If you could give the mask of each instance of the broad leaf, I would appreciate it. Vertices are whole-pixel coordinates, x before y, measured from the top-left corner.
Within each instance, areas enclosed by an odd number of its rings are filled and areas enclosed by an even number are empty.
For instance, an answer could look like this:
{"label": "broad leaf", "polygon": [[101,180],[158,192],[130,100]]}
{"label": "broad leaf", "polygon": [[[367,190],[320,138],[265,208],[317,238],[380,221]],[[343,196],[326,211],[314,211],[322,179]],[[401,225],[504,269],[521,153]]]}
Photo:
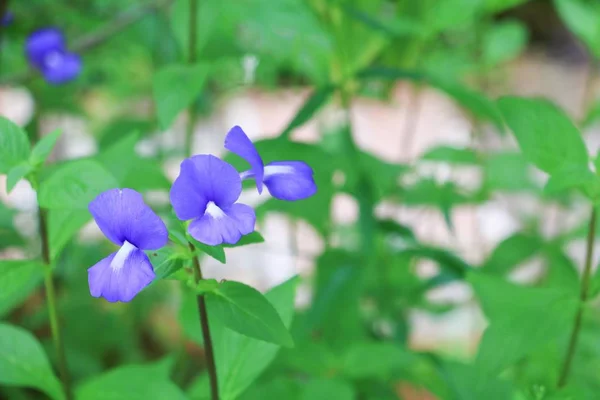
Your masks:
{"label": "broad leaf", "polygon": [[548,288],[532,288],[515,285],[497,277],[487,276],[481,273],[474,272],[469,275],[468,280],[473,286],[482,304],[483,310],[490,324],[486,330],[480,345],[475,365],[491,375],[497,374],[547,343],[559,346],[566,346],[566,338],[572,327],[578,304],[578,294],[571,290]]}
{"label": "broad leaf", "polygon": [[484,264],[485,272],[492,274],[505,275],[537,253],[542,248],[543,242],[541,237],[521,232],[512,235],[500,242],[490,255]]}
{"label": "broad leaf", "polygon": [[154,99],[156,103],[159,122],[163,129],[169,128],[176,116],[193,102],[200,94],[204,86],[208,74],[209,68],[208,64],[201,63],[194,65],[168,65],[154,75],[153,88]]}
{"label": "broad leaf", "polygon": [[56,377],[41,345],[32,334],[21,328],[0,322],[0,384],[10,386],[26,387],[39,389],[55,400],[64,400],[60,383]]}
{"label": "broad leaf", "polygon": [[169,370],[159,363],[158,365],[125,366],[116,368],[96,377],[94,377],[80,385],[76,390],[76,396],[78,400],[162,400],[166,399],[173,400],[187,400],[187,396],[183,393],[179,387],[169,380]]}
{"label": "broad leaf", "polygon": [[357,397],[353,387],[347,382],[342,380],[314,379],[307,382],[304,387],[304,390],[300,398],[302,400],[353,400]]}
{"label": "broad leaf", "polygon": [[578,130],[567,116],[555,105],[545,100],[514,97],[503,97],[497,102],[506,122],[513,132],[525,157],[543,171],[552,174],[567,165],[577,165],[586,168],[588,163],[588,154],[584,143]]}
{"label": "broad leaf", "polygon": [[149,252],[148,256],[154,268],[154,271],[156,276],[155,281],[168,278],[184,267],[185,261],[182,253],[178,252],[176,248],[171,246],[167,246],[155,251]]}
{"label": "broad leaf", "polygon": [[40,284],[43,279],[43,270],[44,266],[39,262],[31,260],[0,260],[0,316],[4,316],[29,296],[36,287]]}
{"label": "broad leaf", "polygon": [[41,207],[52,209],[87,209],[88,205],[97,195],[106,190],[119,187],[118,183],[115,179],[105,168],[95,161],[89,160],[79,160],[72,162],[66,163],[53,171],[41,184],[38,200]]}
{"label": "broad leaf", "polygon": [[293,346],[293,341],[289,332],[275,309],[261,293],[255,289],[239,282],[227,281],[221,284],[218,289],[214,291],[206,298],[216,314],[223,322],[226,327],[247,336],[288,347]]}
{"label": "broad leaf", "polygon": [[24,130],[9,120],[3,117],[0,117],[0,174],[6,174],[16,165],[28,159],[30,150],[30,146],[28,138]]}
{"label": "broad leaf", "polygon": [[29,159],[29,163],[34,166],[44,163],[52,151],[55,145],[61,134],[61,130],[56,130],[42,137],[42,139],[35,144],[31,152]]}
{"label": "broad leaf", "polygon": [[393,343],[375,342],[368,342],[357,342],[351,345],[344,354],[342,360],[342,372],[348,377],[354,379],[390,379],[397,375],[399,370],[408,369],[415,358],[404,349]]}
{"label": "broad leaf", "polygon": [[580,164],[573,165],[568,164],[553,172],[553,173],[547,182],[544,191],[548,194],[554,194],[562,192],[569,189],[578,189],[584,192],[590,199],[596,199],[600,194],[600,177],[592,172],[587,166]]}

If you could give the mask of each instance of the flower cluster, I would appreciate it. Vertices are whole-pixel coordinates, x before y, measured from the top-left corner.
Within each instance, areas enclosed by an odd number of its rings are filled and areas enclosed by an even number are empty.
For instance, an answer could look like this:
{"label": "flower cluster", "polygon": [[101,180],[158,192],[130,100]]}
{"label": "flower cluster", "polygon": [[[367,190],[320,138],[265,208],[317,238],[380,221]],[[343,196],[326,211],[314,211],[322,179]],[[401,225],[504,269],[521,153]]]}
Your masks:
{"label": "flower cluster", "polygon": [[[225,148],[246,160],[250,165],[250,170],[240,173],[230,164],[212,155],[197,155],[184,160],[180,167],[180,173],[170,190],[170,198],[176,217],[182,221],[190,221],[187,229],[190,236],[200,242],[211,246],[237,243],[241,237],[254,231],[256,216],[252,207],[237,202],[242,192],[242,180],[254,179],[259,193],[266,187],[272,196],[281,200],[294,201],[307,198],[315,194],[317,189],[311,167],[302,161],[276,161],[265,165],[255,146],[239,126],[234,126],[225,138]],[[168,243],[168,231],[162,220],[145,204],[141,195],[130,189],[111,189],[101,194],[89,204],[89,209],[97,224],[108,239],[121,248],[88,269],[88,280],[92,297],[103,297],[110,302],[129,301],[155,279],[153,267],[143,250],[157,250]]]}
{"label": "flower cluster", "polygon": [[79,55],[68,51],[64,36],[61,31],[55,28],[45,28],[34,32],[28,37],[25,46],[25,50],[27,58],[30,64],[40,72],[46,81],[53,84],[59,84],[67,82],[78,76],[82,68],[82,64]]}

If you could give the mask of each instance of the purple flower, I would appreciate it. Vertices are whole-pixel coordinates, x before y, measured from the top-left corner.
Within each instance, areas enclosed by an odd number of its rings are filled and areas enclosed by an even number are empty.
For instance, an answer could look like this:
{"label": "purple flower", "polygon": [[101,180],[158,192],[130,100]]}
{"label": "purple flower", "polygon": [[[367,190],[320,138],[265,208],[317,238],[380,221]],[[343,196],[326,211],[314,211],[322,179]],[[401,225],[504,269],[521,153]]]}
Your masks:
{"label": "purple flower", "polygon": [[6,11],[0,20],[0,25],[5,27],[11,25],[14,20],[14,14],[10,11]]}
{"label": "purple flower", "polygon": [[234,244],[238,242],[242,236],[253,232],[256,218],[254,210],[249,206],[236,202],[241,194],[242,188],[241,178],[233,166],[212,155],[197,155],[184,160],[181,164],[180,173],[173,185],[170,192],[170,199],[177,218],[183,221],[192,220],[188,227],[189,234],[198,241],[208,245],[218,245],[223,243]]}
{"label": "purple flower", "polygon": [[315,194],[317,189],[313,176],[313,169],[303,161],[277,161],[269,163],[265,166],[255,147],[243,130],[238,126],[234,126],[227,134],[225,140],[225,148],[236,154],[246,160],[250,165],[251,169],[240,174],[241,179],[255,178],[258,193],[262,193],[263,184],[266,186],[272,196],[279,199],[289,201],[294,201],[307,198]]}
{"label": "purple flower", "polygon": [[110,302],[127,302],[131,300],[145,287],[152,282],[155,276],[153,268],[147,256],[142,250],[157,250],[167,244],[168,238],[168,232],[164,223],[143,200],[142,195],[131,189],[112,189],[98,195],[89,205],[89,210],[101,230],[108,239],[121,247],[118,251],[113,253],[88,269],[88,279],[91,295],[95,297],[103,297]]}
{"label": "purple flower", "polygon": [[61,31],[55,28],[45,28],[32,33],[27,39],[25,48],[27,57],[31,65],[40,71],[44,77],[46,81],[55,84],[64,83],[73,79],[78,76],[81,70],[82,66],[80,58],[77,54],[69,52],[66,47],[65,39]]}

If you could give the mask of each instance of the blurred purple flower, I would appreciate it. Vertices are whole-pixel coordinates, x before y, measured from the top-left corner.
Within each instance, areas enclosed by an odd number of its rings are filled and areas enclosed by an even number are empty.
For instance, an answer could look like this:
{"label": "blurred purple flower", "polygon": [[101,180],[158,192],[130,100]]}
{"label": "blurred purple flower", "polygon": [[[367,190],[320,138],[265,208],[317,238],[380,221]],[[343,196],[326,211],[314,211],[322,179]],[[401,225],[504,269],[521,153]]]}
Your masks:
{"label": "blurred purple flower", "polygon": [[110,302],[127,302],[131,300],[155,278],[154,270],[147,256],[142,250],[157,250],[167,244],[168,238],[168,232],[164,223],[143,200],[142,195],[131,189],[112,189],[98,195],[89,205],[89,210],[101,230],[108,239],[121,247],[118,251],[113,253],[88,269],[88,279],[91,296],[96,297],[103,297]]}
{"label": "blurred purple flower", "polygon": [[234,126],[227,134],[225,140],[225,148],[236,154],[246,160],[250,165],[250,170],[240,173],[242,179],[254,178],[259,193],[262,193],[263,183],[267,188],[272,196],[280,200],[293,201],[304,199],[313,195],[317,192],[317,187],[313,178],[314,173],[311,167],[303,161],[277,161],[269,163],[265,166],[253,143],[250,140],[240,126]]}
{"label": "blurred purple flower", "polygon": [[218,245],[223,243],[234,244],[238,242],[242,236],[253,232],[256,218],[254,210],[249,206],[236,202],[241,194],[242,188],[241,178],[235,168],[229,164],[212,155],[197,155],[182,161],[180,172],[170,191],[170,199],[177,218],[183,221],[192,220],[188,228],[189,234],[198,241],[208,245]]}
{"label": "blurred purple flower", "polygon": [[14,20],[14,14],[10,11],[6,11],[0,20],[0,25],[5,27],[11,25]]}
{"label": "blurred purple flower", "polygon": [[30,64],[40,71],[48,83],[59,84],[67,82],[77,77],[81,71],[82,65],[79,55],[72,53],[67,50],[64,36],[61,31],[56,28],[45,28],[34,32],[28,37],[25,47],[26,54]]}

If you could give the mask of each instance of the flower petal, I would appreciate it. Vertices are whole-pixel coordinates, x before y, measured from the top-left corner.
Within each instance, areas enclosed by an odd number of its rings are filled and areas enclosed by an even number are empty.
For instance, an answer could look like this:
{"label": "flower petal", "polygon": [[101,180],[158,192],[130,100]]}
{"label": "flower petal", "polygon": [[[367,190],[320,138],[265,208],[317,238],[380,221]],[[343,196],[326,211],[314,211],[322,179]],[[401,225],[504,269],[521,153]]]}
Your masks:
{"label": "flower petal", "polygon": [[62,32],[56,28],[45,28],[36,31],[29,35],[26,42],[25,49],[28,60],[40,69],[43,65],[44,59],[49,52],[56,51],[64,52],[65,48],[65,41]]}
{"label": "flower petal", "polygon": [[264,182],[272,196],[279,199],[289,201],[294,201],[307,198],[315,194],[317,190],[313,177],[313,171],[311,167],[302,161],[280,161],[268,164],[265,168],[265,178]]}
{"label": "flower petal", "polygon": [[54,52],[49,52],[46,56],[41,67],[41,71],[46,81],[55,84],[59,84],[67,82],[75,78],[80,74],[82,67],[82,63],[80,57],[76,54],[72,53]]}
{"label": "flower petal", "polygon": [[254,145],[242,129],[240,126],[234,126],[226,135],[224,147],[228,150],[241,157],[249,163],[251,167],[251,176],[254,177],[259,194],[262,193],[263,186],[264,166],[263,161],[256,149]]}
{"label": "flower petal", "polygon": [[151,250],[159,249],[168,243],[168,230],[163,222],[144,201],[142,195],[131,189],[124,189],[112,189],[99,194],[89,205],[89,210],[99,227],[108,239],[119,245],[123,245],[125,240],[140,249]]}
{"label": "flower petal", "polygon": [[202,217],[209,202],[213,202],[221,208],[229,208],[239,197],[242,190],[241,180],[238,173],[233,166],[212,155],[198,155],[182,161],[180,173],[173,185],[170,192],[170,197],[176,216],[181,220],[187,220]]}
{"label": "flower petal", "polygon": [[102,297],[111,302],[127,302],[131,300],[155,278],[155,274],[152,266],[148,258],[144,252],[133,247],[121,262],[117,262],[121,250],[110,255],[88,269],[88,281],[91,295],[94,297]]}
{"label": "flower petal", "polygon": [[188,227],[188,231],[192,237],[202,243],[213,246],[224,243],[231,244],[237,243],[243,235],[253,232],[256,218],[254,210],[250,207],[246,205],[237,203],[233,205],[228,209],[224,210],[220,208],[213,203],[209,203],[204,216],[193,221]]}

